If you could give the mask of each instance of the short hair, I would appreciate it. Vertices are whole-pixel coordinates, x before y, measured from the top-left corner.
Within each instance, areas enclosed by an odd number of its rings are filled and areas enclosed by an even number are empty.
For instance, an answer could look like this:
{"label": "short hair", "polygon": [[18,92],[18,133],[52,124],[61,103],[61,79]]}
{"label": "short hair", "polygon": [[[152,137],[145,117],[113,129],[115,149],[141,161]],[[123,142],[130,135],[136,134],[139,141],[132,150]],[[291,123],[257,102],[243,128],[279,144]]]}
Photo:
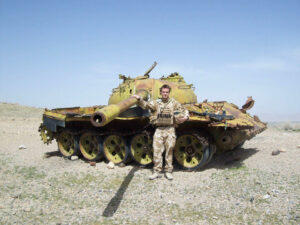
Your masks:
{"label": "short hair", "polygon": [[171,92],[171,88],[168,84],[164,84],[164,85],[160,87],[160,92],[162,92],[162,89],[166,88],[170,90],[168,91]]}

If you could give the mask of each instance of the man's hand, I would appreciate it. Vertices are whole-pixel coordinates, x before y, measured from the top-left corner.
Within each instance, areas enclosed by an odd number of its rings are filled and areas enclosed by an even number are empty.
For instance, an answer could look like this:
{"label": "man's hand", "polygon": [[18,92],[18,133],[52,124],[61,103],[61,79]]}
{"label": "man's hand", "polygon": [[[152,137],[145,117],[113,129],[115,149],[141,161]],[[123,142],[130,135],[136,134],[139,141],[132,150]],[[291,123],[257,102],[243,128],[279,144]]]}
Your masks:
{"label": "man's hand", "polygon": [[135,99],[140,100],[141,97],[138,95],[132,95],[132,97],[137,98]]}
{"label": "man's hand", "polygon": [[178,119],[180,123],[182,123],[188,120],[189,118],[186,116],[182,117],[179,117]]}

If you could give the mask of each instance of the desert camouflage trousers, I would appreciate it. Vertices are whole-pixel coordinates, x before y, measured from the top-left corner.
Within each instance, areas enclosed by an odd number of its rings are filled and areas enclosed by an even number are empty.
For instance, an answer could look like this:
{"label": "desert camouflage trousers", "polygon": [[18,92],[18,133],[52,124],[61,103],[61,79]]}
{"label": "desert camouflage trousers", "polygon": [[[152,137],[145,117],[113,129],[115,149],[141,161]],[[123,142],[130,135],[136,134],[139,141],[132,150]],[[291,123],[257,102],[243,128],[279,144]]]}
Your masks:
{"label": "desert camouflage trousers", "polygon": [[172,172],[173,168],[173,150],[175,146],[176,141],[175,128],[173,127],[157,127],[153,138],[153,157],[154,165],[153,170],[156,172],[160,172],[162,171],[163,163],[163,153],[165,149],[165,155],[165,172]]}

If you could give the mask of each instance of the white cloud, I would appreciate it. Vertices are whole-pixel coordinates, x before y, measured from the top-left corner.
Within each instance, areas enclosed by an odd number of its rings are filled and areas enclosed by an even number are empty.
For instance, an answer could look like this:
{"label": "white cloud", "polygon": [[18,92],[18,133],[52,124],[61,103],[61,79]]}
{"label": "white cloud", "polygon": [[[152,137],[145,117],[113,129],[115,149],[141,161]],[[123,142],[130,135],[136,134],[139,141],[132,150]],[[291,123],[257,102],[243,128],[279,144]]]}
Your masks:
{"label": "white cloud", "polygon": [[282,59],[257,59],[259,60],[254,60],[250,62],[245,62],[239,63],[229,64],[225,67],[227,67],[231,69],[235,69],[252,70],[259,70],[278,71],[289,71],[293,69],[293,65],[291,65],[284,60]]}
{"label": "white cloud", "polygon": [[249,70],[254,71],[252,70],[269,71],[290,72],[299,72],[300,70],[300,48],[294,48],[294,49],[287,51],[282,52],[284,53],[278,53],[276,57],[271,56],[267,57],[262,57],[251,60],[248,62],[244,62],[230,63],[226,65],[227,68],[232,69],[245,70]]}

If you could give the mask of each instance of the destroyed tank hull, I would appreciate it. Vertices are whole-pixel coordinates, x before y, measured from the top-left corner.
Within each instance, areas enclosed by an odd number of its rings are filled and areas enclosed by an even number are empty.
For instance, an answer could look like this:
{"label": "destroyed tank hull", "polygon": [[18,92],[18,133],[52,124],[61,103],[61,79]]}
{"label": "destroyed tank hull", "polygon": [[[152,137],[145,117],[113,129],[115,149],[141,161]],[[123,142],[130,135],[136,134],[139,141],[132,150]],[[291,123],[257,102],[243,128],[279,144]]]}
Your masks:
{"label": "destroyed tank hull", "polygon": [[119,75],[124,82],[112,91],[108,106],[77,107],[69,108],[45,109],[43,116],[43,122],[39,129],[43,142],[49,144],[53,140],[57,141],[59,150],[64,157],[71,157],[75,155],[82,155],[86,160],[93,161],[100,160],[104,157],[115,164],[126,163],[133,159],[141,165],[150,165],[153,161],[152,139],[155,129],[149,122],[150,112],[137,106],[137,99],[130,96],[137,94],[146,100],[159,98],[159,88],[164,84],[168,84],[172,89],[170,96],[183,104],[190,114],[190,119],[183,124],[179,124],[176,130],[177,139],[174,151],[174,160],[185,169],[191,170],[203,167],[209,163],[215,153],[220,153],[238,148],[247,140],[266,129],[266,123],[261,122],[257,116],[251,116],[246,112],[254,105],[254,100],[250,97],[242,108],[226,101],[210,102],[205,101],[198,104],[193,85],[187,85],[182,76],[177,73],[158,79],[150,79],[148,75],[155,65],[142,76],[132,78]]}

